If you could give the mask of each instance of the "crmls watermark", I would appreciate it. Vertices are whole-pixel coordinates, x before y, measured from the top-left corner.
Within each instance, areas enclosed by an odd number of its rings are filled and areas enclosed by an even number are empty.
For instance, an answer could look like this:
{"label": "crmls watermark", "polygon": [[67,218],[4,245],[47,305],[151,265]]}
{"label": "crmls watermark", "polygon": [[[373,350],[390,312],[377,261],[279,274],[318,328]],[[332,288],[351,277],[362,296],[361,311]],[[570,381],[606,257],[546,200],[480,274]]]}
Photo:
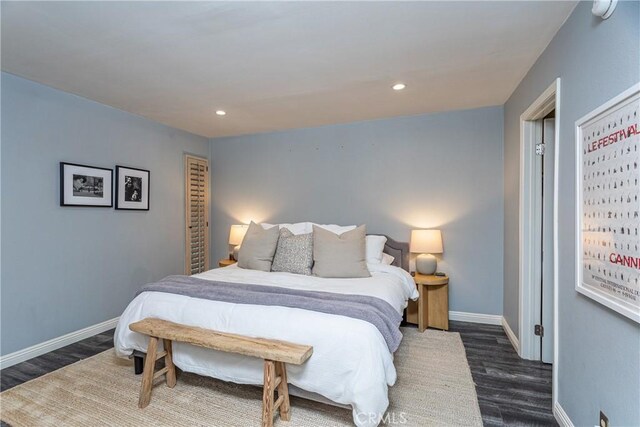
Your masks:
{"label": "crmls watermark", "polygon": [[359,423],[377,425],[377,424],[388,425],[405,425],[408,421],[405,412],[397,412],[391,411],[383,414],[375,413],[360,413],[356,415]]}

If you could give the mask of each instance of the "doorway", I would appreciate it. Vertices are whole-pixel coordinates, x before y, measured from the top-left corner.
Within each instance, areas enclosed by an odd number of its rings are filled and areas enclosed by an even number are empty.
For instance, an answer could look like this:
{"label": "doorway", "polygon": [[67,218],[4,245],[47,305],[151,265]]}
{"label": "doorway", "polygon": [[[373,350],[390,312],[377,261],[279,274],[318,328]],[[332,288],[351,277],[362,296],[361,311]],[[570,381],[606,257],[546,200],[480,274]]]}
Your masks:
{"label": "doorway", "polygon": [[520,117],[520,181],[519,234],[519,356],[525,359],[537,360],[553,364],[553,393],[555,397],[557,381],[556,365],[554,361],[558,361],[557,288],[558,267],[557,248],[558,153],[559,129],[560,97],[560,79],[556,79]]}
{"label": "doorway", "polygon": [[528,177],[531,202],[528,223],[521,223],[522,227],[530,230],[530,250],[528,259],[524,261],[530,265],[530,283],[524,283],[529,286],[530,299],[523,309],[530,308],[529,321],[533,323],[529,330],[520,330],[521,334],[531,337],[529,352],[520,355],[524,358],[553,363],[553,328],[554,318],[553,314],[554,264],[553,253],[554,213],[554,173],[555,133],[555,109],[548,111],[549,106],[539,114],[545,116],[526,121],[525,125],[531,127],[531,138],[527,147],[533,152],[531,158],[532,163]]}

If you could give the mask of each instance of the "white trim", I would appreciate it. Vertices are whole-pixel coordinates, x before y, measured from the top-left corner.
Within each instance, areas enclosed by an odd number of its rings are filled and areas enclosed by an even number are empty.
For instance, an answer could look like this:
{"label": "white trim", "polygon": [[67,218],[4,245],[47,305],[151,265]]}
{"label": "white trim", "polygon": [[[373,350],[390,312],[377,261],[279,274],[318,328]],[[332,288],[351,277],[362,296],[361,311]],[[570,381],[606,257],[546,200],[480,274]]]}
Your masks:
{"label": "white trim", "polygon": [[475,323],[495,325],[501,325],[502,321],[502,315],[495,315],[476,313],[463,312],[453,311],[449,311],[449,320]]}
{"label": "white trim", "polygon": [[553,347],[552,380],[552,399],[555,407],[556,403],[562,409],[559,404],[558,390],[559,356],[559,271],[559,232],[557,224],[559,223],[559,196],[560,156],[561,100],[561,82],[559,77],[556,81],[557,82],[555,98],[555,117],[554,178],[554,191],[553,198],[554,202],[553,213],[553,221],[554,225],[553,234],[553,319]]}
{"label": "white trim", "polygon": [[519,212],[519,348],[519,356],[525,359],[532,359],[540,349],[539,343],[534,342],[533,327],[534,329],[533,313],[537,311],[539,302],[539,295],[531,295],[532,291],[537,288],[533,282],[533,275],[531,245],[533,223],[531,219],[532,213],[529,207],[534,196],[531,183],[531,173],[533,162],[532,149],[525,149],[525,143],[531,140],[531,134],[534,130],[532,122],[543,117],[555,108],[555,131],[554,168],[553,249],[554,253],[553,290],[553,309],[554,351],[552,370],[552,398],[554,405],[558,405],[559,349],[559,299],[558,295],[559,271],[558,247],[559,187],[561,140],[560,134],[561,124],[561,81],[558,77],[529,107],[520,117],[520,189]]}
{"label": "white trim", "polygon": [[[533,207],[535,200],[534,182],[532,175],[535,159],[533,148],[525,144],[532,142],[536,127],[534,121],[542,118],[552,110],[556,110],[555,140],[557,145],[555,150],[556,155],[554,161],[554,243],[554,313],[557,300],[557,225],[558,193],[558,148],[560,140],[559,131],[561,127],[559,117],[560,95],[560,78],[557,78],[527,109],[520,117],[520,187],[519,210],[519,329],[520,357],[527,359],[534,359],[539,357],[540,349],[539,343],[535,342],[533,332],[535,321],[535,313],[539,310],[540,298],[539,285],[536,287],[536,266],[534,262],[533,244],[536,233],[535,211]],[[554,316],[554,331],[557,331],[557,316]],[[554,344],[554,353],[558,347]]]}
{"label": "white trim", "polygon": [[519,356],[520,352],[520,346],[518,338],[516,336],[507,321],[503,316],[502,321],[502,325],[505,332],[515,350],[518,354]]}
{"label": "white trim", "polygon": [[117,317],[64,335],[32,346],[0,357],[0,370],[5,368],[55,350],[103,332],[113,328],[118,324],[119,317]]}
{"label": "white trim", "polygon": [[553,414],[560,427],[574,427],[573,423],[567,414],[562,407],[559,402],[556,401],[553,406]]}

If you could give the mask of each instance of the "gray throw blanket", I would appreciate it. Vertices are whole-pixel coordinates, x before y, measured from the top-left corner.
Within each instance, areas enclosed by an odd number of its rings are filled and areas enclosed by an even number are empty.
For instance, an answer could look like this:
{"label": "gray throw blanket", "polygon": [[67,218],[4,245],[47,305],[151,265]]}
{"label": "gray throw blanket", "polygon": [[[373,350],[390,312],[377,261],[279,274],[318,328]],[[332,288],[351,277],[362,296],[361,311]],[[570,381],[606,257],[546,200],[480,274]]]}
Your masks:
{"label": "gray throw blanket", "polygon": [[177,294],[192,297],[231,303],[296,308],[336,315],[340,315],[366,321],[374,325],[382,334],[391,353],[396,351],[402,339],[402,334],[398,328],[403,318],[392,306],[385,301],[375,297],[359,295],[339,294],[326,292],[297,290],[273,286],[267,286],[248,284],[240,284],[206,280],[188,276],[175,275],[166,277],[158,282],[145,285],[137,294],[144,292],[160,292]]}

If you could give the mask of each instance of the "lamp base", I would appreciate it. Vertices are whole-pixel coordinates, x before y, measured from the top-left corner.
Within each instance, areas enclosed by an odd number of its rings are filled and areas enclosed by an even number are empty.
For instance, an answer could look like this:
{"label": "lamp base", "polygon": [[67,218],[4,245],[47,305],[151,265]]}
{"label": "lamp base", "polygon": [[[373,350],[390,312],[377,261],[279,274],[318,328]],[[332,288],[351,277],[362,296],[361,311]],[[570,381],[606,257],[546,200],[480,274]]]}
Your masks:
{"label": "lamp base", "polygon": [[431,275],[435,273],[437,268],[437,260],[434,255],[428,254],[420,254],[416,259],[416,269],[418,273],[425,275]]}
{"label": "lamp base", "polygon": [[237,262],[238,258],[238,254],[240,247],[240,245],[238,245],[233,248],[233,252],[232,259],[236,260]]}

